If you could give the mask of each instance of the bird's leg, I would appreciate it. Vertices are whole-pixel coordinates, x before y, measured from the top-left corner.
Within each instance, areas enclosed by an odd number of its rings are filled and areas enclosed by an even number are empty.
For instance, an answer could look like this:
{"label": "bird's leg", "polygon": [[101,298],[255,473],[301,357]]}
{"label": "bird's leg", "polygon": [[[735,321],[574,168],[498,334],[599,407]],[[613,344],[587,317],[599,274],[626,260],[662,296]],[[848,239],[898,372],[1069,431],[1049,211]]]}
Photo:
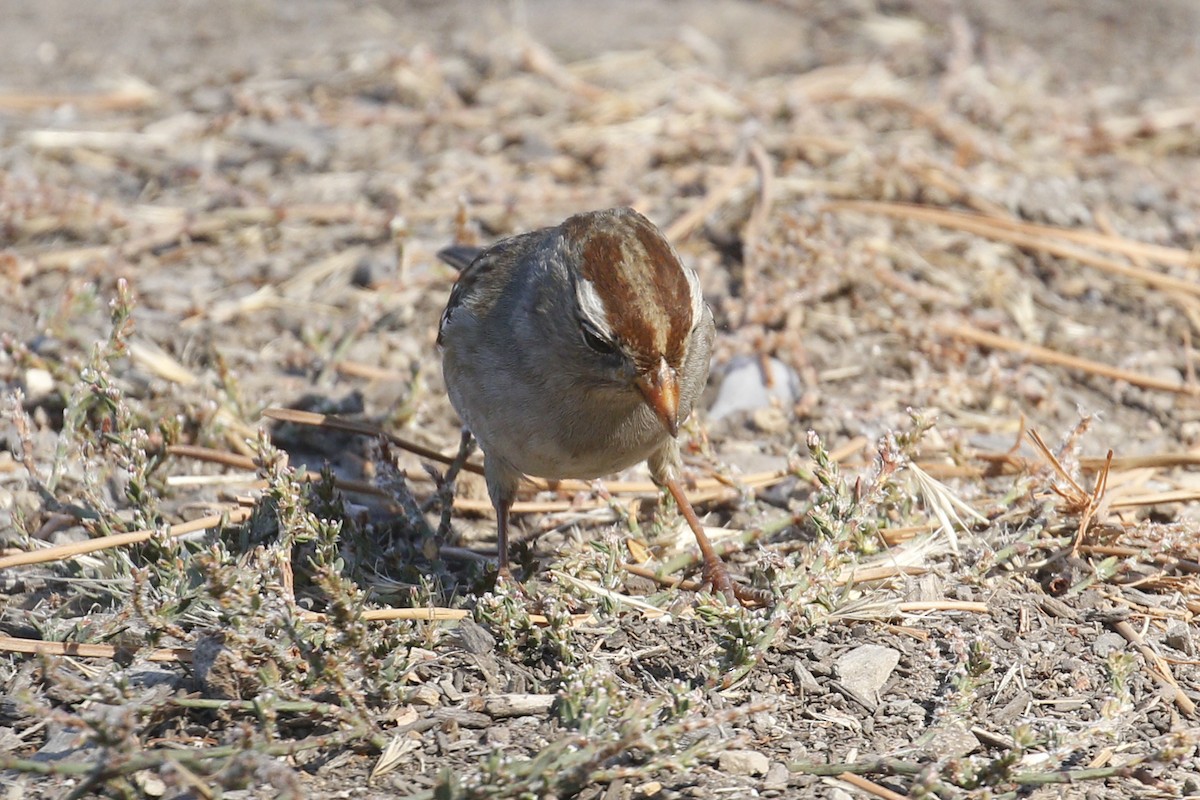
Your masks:
{"label": "bird's leg", "polygon": [[485,448],[485,476],[489,495],[496,513],[497,522],[498,575],[502,579],[513,579],[509,564],[508,539],[510,516],[511,509],[514,503],[521,475],[503,463],[489,457]]}
{"label": "bird's leg", "polygon": [[681,460],[677,441],[671,438],[664,447],[648,459],[651,476],[656,484],[667,489],[674,499],[679,510],[696,538],[703,560],[703,575],[714,591],[720,594],[730,603],[740,602],[744,605],[764,604],[766,600],[760,592],[733,582],[725,565],[715,550],[678,479]]}
{"label": "bird's leg", "polygon": [[534,599],[527,590],[524,584],[515,579],[510,569],[508,537],[511,508],[515,500],[516,493],[515,480],[511,489],[494,495],[493,502],[497,515],[498,568],[493,591],[509,593],[529,603],[533,603]]}
{"label": "bird's leg", "polygon": [[664,484],[675,500],[677,507],[694,534],[698,544],[704,564],[703,571],[704,577],[711,585],[714,591],[720,593],[731,603],[741,599],[725,565],[716,552],[690,502],[676,477],[672,475],[665,479]]}
{"label": "bird's leg", "polygon": [[498,579],[513,579],[509,564],[508,543],[508,535],[509,517],[513,501],[512,497],[503,498],[497,497],[494,502],[497,518],[498,575]]}
{"label": "bird's leg", "polygon": [[468,429],[463,427],[458,453],[445,472],[438,487],[438,493],[442,508],[440,521],[437,532],[437,544],[439,548],[450,538],[453,503],[457,477],[465,465],[475,446],[474,438]]}

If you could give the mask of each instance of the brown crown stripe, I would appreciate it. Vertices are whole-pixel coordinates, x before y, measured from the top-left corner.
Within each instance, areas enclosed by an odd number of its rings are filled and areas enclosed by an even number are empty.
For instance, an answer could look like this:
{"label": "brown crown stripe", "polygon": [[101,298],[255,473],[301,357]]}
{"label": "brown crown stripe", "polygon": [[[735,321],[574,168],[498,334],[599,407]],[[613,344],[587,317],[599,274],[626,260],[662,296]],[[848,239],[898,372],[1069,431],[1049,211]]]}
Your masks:
{"label": "brown crown stripe", "polygon": [[573,216],[562,224],[567,240],[578,244],[582,277],[592,282],[603,303],[613,332],[629,349],[640,367],[650,368],[664,355],[670,366],[681,368],[687,341],[692,329],[690,288],[678,258],[668,242],[650,221],[631,209],[615,209]]}

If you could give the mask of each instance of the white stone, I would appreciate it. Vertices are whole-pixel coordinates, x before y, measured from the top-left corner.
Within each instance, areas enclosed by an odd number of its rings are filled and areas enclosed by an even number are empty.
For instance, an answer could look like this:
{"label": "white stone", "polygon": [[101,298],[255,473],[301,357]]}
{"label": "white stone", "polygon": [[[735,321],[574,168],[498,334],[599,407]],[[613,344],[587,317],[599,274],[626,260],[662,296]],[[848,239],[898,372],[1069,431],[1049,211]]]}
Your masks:
{"label": "white stone", "polygon": [[720,754],[718,761],[718,767],[721,772],[734,775],[765,775],[770,767],[770,760],[761,753],[751,750],[729,750]]}
{"label": "white stone", "polygon": [[901,654],[895,649],[877,645],[863,645],[844,654],[837,659],[834,665],[835,674],[846,688],[865,698],[877,698],[879,690],[883,687],[898,663]]}
{"label": "white stone", "polygon": [[[742,356],[733,360],[726,369],[717,396],[708,414],[709,419],[713,421],[740,411],[751,411],[768,408],[776,403],[787,412],[800,396],[800,379],[796,372],[778,359]],[[770,374],[770,386],[766,385],[763,366],[764,362]]]}
{"label": "white stone", "polygon": [[34,367],[26,370],[23,379],[23,387],[27,400],[36,402],[42,400],[54,390],[54,379],[51,373],[44,369]]}

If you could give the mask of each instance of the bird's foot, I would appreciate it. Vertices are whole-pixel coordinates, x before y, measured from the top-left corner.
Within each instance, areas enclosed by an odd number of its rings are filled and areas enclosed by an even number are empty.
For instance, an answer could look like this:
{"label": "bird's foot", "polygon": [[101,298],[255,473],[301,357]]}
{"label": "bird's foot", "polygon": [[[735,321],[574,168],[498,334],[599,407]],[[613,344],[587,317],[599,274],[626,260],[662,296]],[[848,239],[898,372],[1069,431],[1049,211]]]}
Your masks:
{"label": "bird's foot", "polygon": [[769,591],[755,588],[734,582],[730,576],[726,565],[718,559],[711,560],[706,559],[703,570],[704,580],[711,586],[714,593],[720,595],[730,604],[738,603],[747,608],[764,606],[772,604],[774,597]]}

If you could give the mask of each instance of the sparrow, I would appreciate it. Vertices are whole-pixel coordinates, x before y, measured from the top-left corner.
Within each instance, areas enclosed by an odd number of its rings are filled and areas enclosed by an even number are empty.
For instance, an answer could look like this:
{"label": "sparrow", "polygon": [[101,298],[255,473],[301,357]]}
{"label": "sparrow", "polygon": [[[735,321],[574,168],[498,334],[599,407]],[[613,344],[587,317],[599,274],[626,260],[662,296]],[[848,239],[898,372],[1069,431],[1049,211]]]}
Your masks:
{"label": "sparrow", "polygon": [[646,461],[653,481],[671,493],[696,537],[704,559],[705,579],[728,600],[739,594],[680,486],[679,426],[691,414],[707,380],[716,325],[694,271],[684,266],[664,235],[645,217],[629,207],[578,213],[558,225],[506,238],[484,249],[454,245],[438,253],[443,260],[461,270],[440,320],[437,341],[441,348],[444,379],[452,405],[483,451],[486,485],[496,513],[500,575],[510,576],[508,557],[509,516],[522,475],[551,479],[596,479]]}

